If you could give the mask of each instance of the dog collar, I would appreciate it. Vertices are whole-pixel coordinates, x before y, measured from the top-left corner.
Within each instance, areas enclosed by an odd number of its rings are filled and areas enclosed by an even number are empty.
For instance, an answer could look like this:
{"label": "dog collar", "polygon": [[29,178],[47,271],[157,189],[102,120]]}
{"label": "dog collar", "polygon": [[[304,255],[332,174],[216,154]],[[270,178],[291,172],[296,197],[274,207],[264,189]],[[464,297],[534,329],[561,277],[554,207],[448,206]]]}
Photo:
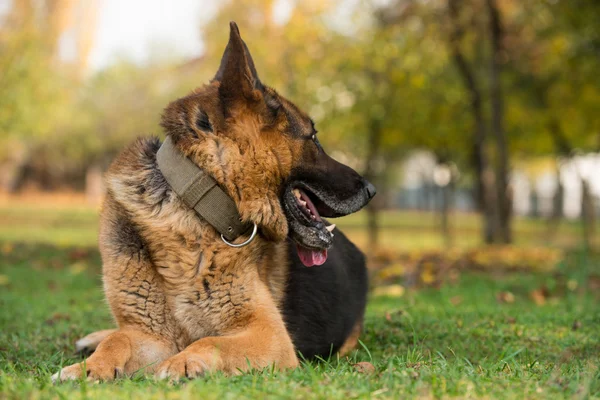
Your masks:
{"label": "dog collar", "polygon": [[168,135],[156,154],[156,158],[159,169],[172,189],[182,200],[188,206],[216,229],[221,235],[224,242],[233,247],[240,247],[249,243],[256,234],[257,228],[255,223],[250,239],[240,245],[229,243],[248,231],[253,225],[242,223],[236,206],[233,200],[222,190],[214,179],[195,164],[175,147],[170,137]]}

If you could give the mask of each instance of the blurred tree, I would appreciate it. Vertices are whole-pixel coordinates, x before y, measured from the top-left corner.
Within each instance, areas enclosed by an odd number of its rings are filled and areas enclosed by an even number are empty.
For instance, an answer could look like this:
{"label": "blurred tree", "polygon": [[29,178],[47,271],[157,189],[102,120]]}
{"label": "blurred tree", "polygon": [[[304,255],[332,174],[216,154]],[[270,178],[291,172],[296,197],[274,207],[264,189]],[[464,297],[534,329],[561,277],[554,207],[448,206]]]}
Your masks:
{"label": "blurred tree", "polygon": [[509,185],[509,152],[504,125],[504,97],[501,78],[504,63],[506,58],[504,46],[504,28],[501,13],[496,0],[486,0],[491,49],[489,73],[491,106],[491,129],[495,135],[497,151],[496,158],[496,202],[498,222],[497,240],[503,243],[511,243],[512,239],[511,225],[512,213],[512,198]]}
{"label": "blurred tree", "polygon": [[[486,0],[485,5],[477,1],[449,0],[448,4],[449,38],[449,47],[455,65],[462,76],[465,87],[469,94],[473,123],[473,168],[476,175],[477,200],[483,219],[483,236],[486,243],[499,242],[510,243],[512,234],[510,226],[512,203],[509,184],[509,157],[507,140],[504,128],[504,101],[501,77],[504,54],[503,43],[504,31],[500,9],[494,0]],[[488,139],[488,130],[494,134],[495,142],[493,157],[496,161],[496,169],[491,168]],[[484,107],[488,98],[491,106],[491,123],[487,125]],[[481,73],[487,56],[489,60],[489,70],[487,74]],[[485,10],[488,15],[487,19],[480,17]],[[472,46],[470,51],[464,51],[465,46]],[[471,54],[471,62],[466,54]],[[485,42],[489,36],[489,45]],[[489,92],[484,89],[489,88]]]}
{"label": "blurred tree", "polygon": [[[462,78],[466,90],[470,99],[470,107],[473,118],[472,151],[472,165],[476,178],[475,193],[476,201],[483,218],[483,238],[486,243],[493,243],[497,228],[497,205],[494,193],[494,183],[492,179],[492,172],[489,165],[488,151],[486,147],[487,129],[484,118],[484,95],[482,86],[477,76],[476,69],[468,60],[462,47],[466,34],[464,13],[461,14],[462,8],[462,2],[458,0],[448,0],[448,12],[450,24],[449,46],[453,61]],[[471,34],[469,39],[476,42],[475,46],[480,46],[481,36]],[[477,23],[469,15],[471,25]]]}
{"label": "blurred tree", "polygon": [[[597,2],[575,1],[561,1],[552,2],[537,0],[512,7],[510,11],[512,23],[508,28],[507,42],[510,49],[511,87],[515,93],[508,107],[508,117],[516,127],[514,149],[524,157],[545,154],[554,154],[564,164],[572,163],[579,174],[582,189],[581,206],[581,217],[584,246],[590,246],[594,222],[594,208],[588,178],[578,168],[574,158],[581,153],[596,152],[600,149],[600,114],[594,111],[600,101],[600,80],[596,79],[599,64],[600,32],[597,21],[600,16],[600,6]],[[563,190],[557,166],[557,179],[559,183],[555,195],[552,222],[557,223],[562,215],[562,200]]]}
{"label": "blurred tree", "polygon": [[[0,98],[0,131],[1,135],[0,162],[5,172],[0,178],[0,186],[10,190],[18,189],[27,178],[33,178],[44,185],[49,185],[55,175],[60,175],[63,166],[60,161],[52,169],[48,164],[44,143],[54,143],[57,127],[70,123],[81,75],[72,73],[73,69],[59,59],[59,43],[62,36],[71,26],[76,3],[71,0],[50,0],[42,2],[30,0],[13,0],[0,22],[0,89],[3,94]],[[83,26],[88,42],[74,61],[77,66],[85,65],[91,41],[90,26]],[[87,9],[93,11],[95,2],[87,2]]]}
{"label": "blurred tree", "polygon": [[3,144],[0,148],[0,161],[7,165],[16,165],[15,174],[3,183],[10,189],[19,183],[19,166],[27,162],[38,139],[49,135],[61,114],[64,104],[68,102],[69,91],[66,87],[64,77],[59,74],[55,68],[55,36],[47,33],[56,29],[54,25],[48,22],[46,16],[34,6],[33,1],[19,0],[13,2],[11,7],[5,15],[0,26],[0,92],[0,130]]}

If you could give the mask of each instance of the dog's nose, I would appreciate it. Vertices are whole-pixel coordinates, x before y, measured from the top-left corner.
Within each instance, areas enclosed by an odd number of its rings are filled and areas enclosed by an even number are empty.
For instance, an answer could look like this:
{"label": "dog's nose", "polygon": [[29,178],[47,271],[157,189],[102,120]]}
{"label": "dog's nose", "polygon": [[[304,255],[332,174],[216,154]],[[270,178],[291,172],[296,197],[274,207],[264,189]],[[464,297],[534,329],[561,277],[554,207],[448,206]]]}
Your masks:
{"label": "dog's nose", "polygon": [[376,194],[376,189],[374,185],[369,182],[365,180],[365,190],[369,199],[373,198]]}

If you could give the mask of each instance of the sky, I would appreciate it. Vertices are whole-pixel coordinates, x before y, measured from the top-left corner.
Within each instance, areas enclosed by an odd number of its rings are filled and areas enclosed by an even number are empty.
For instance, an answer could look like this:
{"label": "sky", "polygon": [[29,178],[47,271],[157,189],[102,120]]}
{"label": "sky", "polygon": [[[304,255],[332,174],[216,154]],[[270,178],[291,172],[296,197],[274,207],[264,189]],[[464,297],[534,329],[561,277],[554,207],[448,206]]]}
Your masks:
{"label": "sky", "polygon": [[[185,58],[197,57],[202,54],[203,46],[200,29],[201,24],[209,20],[217,11],[219,0],[98,0],[100,4],[95,41],[89,60],[90,70],[96,71],[108,66],[120,57],[124,56],[137,62],[143,62],[152,56],[153,48],[171,52],[170,56],[179,56]],[[274,5],[274,18],[276,22],[284,22],[291,12],[292,0],[277,0]]]}
{"label": "sky", "polygon": [[[160,55],[182,58],[192,58],[200,56],[203,51],[203,43],[200,29],[202,24],[208,21],[215,15],[221,0],[75,0],[81,5],[88,6],[94,3],[98,4],[98,12],[92,49],[88,61],[89,72],[95,72],[112,64],[120,58],[124,58],[143,64],[154,56],[157,51],[169,53]],[[273,17],[276,23],[285,23],[289,17],[293,8],[293,2],[302,0],[275,0],[273,7]],[[76,37],[72,34],[65,34],[59,42],[59,52],[62,59],[69,60],[76,56]],[[12,7],[12,0],[0,0],[0,17]],[[352,3],[359,0],[342,0],[339,4]]]}
{"label": "sky", "polygon": [[214,13],[218,4],[218,0],[178,0],[174,1],[160,0],[100,0],[100,9],[98,17],[95,43],[90,55],[89,65],[92,70],[98,70],[109,65],[117,59],[124,56],[137,62],[144,62],[151,56],[153,47],[168,51],[175,55],[188,58],[198,56],[202,53],[203,45],[199,28],[201,22],[210,18]]}

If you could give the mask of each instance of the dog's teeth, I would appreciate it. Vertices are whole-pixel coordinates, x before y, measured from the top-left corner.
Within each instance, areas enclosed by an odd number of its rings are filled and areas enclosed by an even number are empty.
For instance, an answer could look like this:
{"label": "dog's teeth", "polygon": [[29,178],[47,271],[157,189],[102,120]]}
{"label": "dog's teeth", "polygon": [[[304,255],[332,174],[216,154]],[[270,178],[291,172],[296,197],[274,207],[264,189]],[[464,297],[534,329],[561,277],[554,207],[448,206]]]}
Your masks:
{"label": "dog's teeth", "polygon": [[335,229],[336,225],[334,224],[332,224],[326,227],[326,229],[330,232],[331,232]]}
{"label": "dog's teeth", "polygon": [[298,189],[294,189],[293,192],[296,198],[300,199],[301,197],[301,195]]}
{"label": "dog's teeth", "polygon": [[307,205],[306,201],[301,200],[299,201],[302,206],[306,207],[306,203]]}

